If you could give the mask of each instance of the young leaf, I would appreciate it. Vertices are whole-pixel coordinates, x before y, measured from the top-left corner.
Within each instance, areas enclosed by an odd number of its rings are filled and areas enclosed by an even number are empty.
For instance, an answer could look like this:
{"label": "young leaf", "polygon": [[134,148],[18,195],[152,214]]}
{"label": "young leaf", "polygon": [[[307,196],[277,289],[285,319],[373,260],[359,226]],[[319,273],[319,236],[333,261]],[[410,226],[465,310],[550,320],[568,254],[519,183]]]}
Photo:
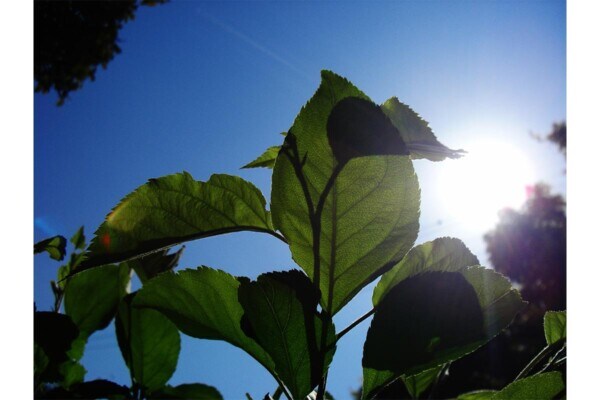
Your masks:
{"label": "young leaf", "polygon": [[51,258],[58,261],[62,261],[66,253],[66,239],[62,236],[59,235],[46,239],[34,244],[34,255],[44,251],[48,252]]}
{"label": "young leaf", "polygon": [[85,227],[81,226],[76,233],[72,236],[70,240],[73,245],[74,245],[75,249],[84,249],[85,247],[85,241],[84,228]]}
{"label": "young leaf", "polygon": [[[322,292],[321,306],[332,315],[338,311],[362,288],[383,273],[391,264],[399,261],[414,243],[418,230],[420,190],[409,156],[381,155],[348,159],[343,148],[364,142],[364,138],[344,139],[343,121],[333,122],[328,133],[328,121],[334,107],[344,99],[352,97],[344,107],[359,107],[369,101],[365,95],[345,79],[328,71],[322,71],[322,85],[300,112],[287,136],[274,168],[271,200],[274,224],[288,240],[293,257]],[[370,124],[380,127],[387,133],[391,129],[372,107],[367,106],[362,116],[370,119],[360,126],[367,130]],[[337,147],[336,153],[340,159],[336,160],[330,144],[330,136]],[[368,133],[362,131],[349,133],[361,137]],[[372,131],[373,141],[382,132]],[[378,153],[375,147],[364,156]],[[340,115],[348,112],[341,108]]]}
{"label": "young leaf", "polygon": [[395,284],[379,302],[365,344],[363,359],[364,374],[363,391],[364,398],[371,398],[382,388],[403,374],[411,375],[459,358],[473,351],[492,338],[511,322],[515,315],[525,304],[515,290],[511,289],[510,282],[501,275],[485,268],[476,266],[451,271],[448,267],[445,271],[430,271],[425,267],[421,272],[406,278]]}
{"label": "young leaf", "polygon": [[190,336],[205,339],[224,340],[244,350],[274,374],[274,363],[268,354],[252,339],[243,332],[241,326],[241,321],[244,311],[238,300],[238,288],[240,284],[239,280],[225,272],[205,267],[201,267],[195,270],[188,269],[177,273],[168,272],[162,274],[147,282],[138,293],[133,302],[134,307],[147,307],[159,311],[169,318],[178,328],[182,332]]}
{"label": "young leaf", "polygon": [[136,294],[134,293],[126,296],[120,303],[115,323],[117,338],[121,352],[135,382],[147,391],[152,391],[162,388],[168,381],[175,371],[180,350],[180,336],[176,326],[167,318],[156,310],[148,309],[132,308],[132,302]]}
{"label": "young leaf", "polygon": [[470,252],[463,242],[455,238],[444,237],[416,246],[410,250],[404,258],[389,271],[382,275],[381,279],[375,288],[373,294],[373,304],[376,306],[389,290],[395,285],[401,281],[409,277],[424,271],[447,271],[454,272],[459,271],[467,267],[480,264],[477,257]]}
{"label": "young leaf", "polygon": [[184,248],[183,247],[173,254],[168,254],[168,249],[154,253],[135,259],[130,260],[125,263],[134,270],[142,283],[143,284],[150,279],[151,279],[163,272],[173,270],[177,265]]}
{"label": "young leaf", "polygon": [[566,339],[566,311],[547,311],[544,316],[544,327],[545,337],[548,345],[551,345],[563,339]]}
{"label": "young leaf", "polygon": [[257,168],[261,167],[268,168],[272,169],[274,167],[277,156],[281,147],[282,146],[271,146],[266,151],[253,161],[241,167],[246,169],[251,168]]}
{"label": "young leaf", "polygon": [[381,110],[386,114],[397,129],[408,148],[412,159],[416,159],[425,158],[432,161],[441,161],[447,158],[460,158],[466,152],[463,150],[452,150],[439,142],[426,121],[425,121],[415,112],[408,106],[400,102],[396,97],[392,97],[381,105]]}
{"label": "young leaf", "polygon": [[443,365],[437,367],[426,370],[418,374],[404,377],[402,379],[404,382],[407,390],[412,397],[412,398],[417,399],[424,392],[430,387],[437,378],[444,366]]}
{"label": "young leaf", "polygon": [[533,399],[540,400],[549,400],[553,399],[565,389],[564,383],[561,372],[549,372],[535,375],[513,382],[491,397],[491,400],[502,400],[506,399],[517,400],[529,400]]}
{"label": "young leaf", "polygon": [[[244,310],[242,329],[266,350],[274,362],[276,372],[289,390],[294,398],[301,399],[305,397],[317,386],[333,357],[335,350],[335,329],[330,319],[317,312],[318,294],[309,279],[299,270],[268,273],[259,276],[256,282],[242,282],[239,291],[239,300]],[[327,344],[330,348],[323,360],[320,354],[321,334],[327,334]]]}
{"label": "young leaf", "polygon": [[260,191],[252,184],[238,177],[226,175],[214,175],[206,182],[196,181],[186,172],[151,180],[124,198],[121,202],[107,217],[105,221],[98,229],[89,247],[88,258],[80,265],[80,269],[87,268],[137,257],[187,241],[215,235],[246,230],[264,232],[276,235],[272,227],[269,213],[265,208],[266,202]]}
{"label": "young leaf", "polygon": [[153,392],[148,397],[149,400],[178,399],[185,400],[191,399],[198,400],[223,400],[222,396],[216,388],[203,384],[196,383],[192,384],[182,384],[175,387],[168,385],[161,389]]}
{"label": "young leaf", "polygon": [[69,278],[66,285],[64,297],[65,313],[70,316],[84,336],[88,337],[94,332],[105,328],[115,315],[118,306],[122,298],[126,293],[126,288],[130,279],[130,269],[125,265],[106,265],[100,267],[84,271]]}

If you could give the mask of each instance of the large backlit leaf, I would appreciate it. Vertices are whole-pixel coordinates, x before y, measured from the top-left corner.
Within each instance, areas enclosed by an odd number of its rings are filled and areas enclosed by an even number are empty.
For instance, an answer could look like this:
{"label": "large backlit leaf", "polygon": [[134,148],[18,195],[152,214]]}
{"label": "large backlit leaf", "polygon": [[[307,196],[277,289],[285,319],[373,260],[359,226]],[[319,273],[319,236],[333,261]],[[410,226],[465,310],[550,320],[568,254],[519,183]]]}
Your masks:
{"label": "large backlit leaf", "polygon": [[566,339],[566,311],[548,311],[544,316],[544,328],[545,336],[548,346],[558,342],[563,339]]}
{"label": "large backlit leaf", "polygon": [[261,167],[268,168],[272,169],[274,167],[277,156],[281,147],[282,146],[271,146],[266,151],[253,161],[243,166],[242,168],[257,168]]}
{"label": "large backlit leaf", "polygon": [[107,217],[105,221],[97,230],[87,253],[88,259],[83,262],[80,269],[129,259],[166,248],[187,241],[215,235],[246,230],[264,232],[274,234],[269,213],[265,208],[265,200],[260,191],[252,184],[238,177],[226,175],[214,175],[206,182],[196,181],[186,172],[151,180],[124,198]]}
{"label": "large backlit leaf", "polygon": [[432,161],[441,161],[447,158],[460,158],[465,153],[464,150],[454,150],[450,149],[438,141],[436,137],[426,121],[424,120],[408,106],[400,102],[396,97],[392,97],[381,105],[381,109],[390,119],[393,124],[397,129],[408,148],[412,159],[418,159],[425,158]]}
{"label": "large backlit leaf", "polygon": [[533,400],[549,400],[553,399],[564,390],[565,387],[561,372],[549,372],[539,374],[522,379],[512,383],[491,397],[491,400]]}
{"label": "large backlit leaf", "polygon": [[147,282],[136,296],[133,303],[135,307],[147,307],[159,311],[165,315],[184,333],[193,337],[205,339],[224,340],[244,350],[258,361],[270,371],[274,371],[274,363],[268,354],[252,339],[245,334],[241,327],[241,322],[244,311],[238,300],[238,288],[240,284],[239,280],[225,272],[205,267],[201,267],[195,270],[188,269],[177,273],[167,272],[162,274]]}
{"label": "large backlit leaf", "polygon": [[[365,344],[363,359],[364,375],[363,390],[364,398],[370,398],[381,389],[402,375],[411,375],[459,358],[473,351],[491,339],[510,323],[516,314],[525,304],[506,278],[491,270],[477,266],[460,268],[459,263],[453,267],[447,265],[441,270],[418,267],[416,275],[410,274],[391,287],[379,301]],[[431,266],[440,266],[440,262],[433,262]],[[411,266],[404,265],[404,269]]]}
{"label": "large backlit leaf", "polygon": [[[284,235],[289,242],[293,258],[320,288],[322,294],[321,305],[333,315],[351,299],[358,291],[381,274],[392,264],[400,260],[413,244],[418,231],[420,193],[416,176],[408,156],[394,155],[360,156],[386,152],[375,146],[365,153],[355,146],[366,141],[366,136],[370,134],[376,143],[381,130],[384,138],[380,143],[387,143],[387,134],[394,128],[376,108],[364,105],[370,102],[365,95],[345,79],[330,72],[322,71],[322,84],[313,97],[301,110],[287,136],[274,168],[271,200],[274,224]],[[366,120],[354,131],[342,122],[341,116],[349,114],[348,109],[362,109]],[[319,200],[327,188],[320,219],[320,240],[316,243],[311,223],[312,215],[317,213]],[[348,97],[354,97],[339,108],[328,132],[329,115],[336,105]],[[319,277],[315,271],[315,252],[319,254]],[[394,153],[403,153],[400,141]],[[337,161],[330,145],[330,138],[336,150]],[[352,137],[343,138],[345,128]],[[334,172],[339,174],[329,186]],[[369,131],[370,123],[376,128]]]}
{"label": "large backlit leaf", "polygon": [[148,397],[148,399],[153,400],[178,399],[183,400],[188,400],[192,399],[197,400],[223,400],[222,396],[216,388],[203,384],[196,383],[192,384],[182,384],[174,387],[169,385],[157,391],[151,393]]}
{"label": "large backlit leaf", "polygon": [[81,332],[86,337],[98,330],[104,329],[110,322],[115,315],[121,299],[125,296],[130,277],[130,269],[125,265],[107,265],[84,271],[69,278],[66,285],[64,297],[65,313],[70,316]]}
{"label": "large backlit leaf", "polygon": [[389,290],[395,285],[401,281],[409,277],[424,271],[446,271],[455,272],[470,266],[479,264],[477,257],[470,252],[463,242],[455,238],[444,237],[416,246],[410,250],[404,258],[389,271],[382,275],[381,279],[375,288],[373,294],[373,304],[376,306]]}
{"label": "large backlit leaf", "polygon": [[63,260],[66,253],[66,239],[62,236],[59,235],[46,239],[34,244],[34,255],[44,251],[48,252],[48,253],[52,259],[59,261]]}
{"label": "large backlit leaf", "polygon": [[180,350],[180,338],[178,329],[169,319],[159,312],[151,309],[132,307],[132,302],[136,294],[134,293],[125,297],[120,304],[116,318],[115,325],[118,342],[124,359],[136,383],[148,391],[160,389],[166,384],[175,371]]}
{"label": "large backlit leaf", "polygon": [[[259,276],[255,282],[242,282],[239,291],[239,299],[244,311],[242,328],[261,345],[274,361],[277,374],[285,384],[294,398],[301,399],[307,396],[318,384],[332,359],[335,348],[335,329],[330,319],[317,312],[319,297],[310,280],[300,270],[268,273]],[[326,329],[327,340],[326,345],[331,347],[324,359],[320,358],[322,329]]]}

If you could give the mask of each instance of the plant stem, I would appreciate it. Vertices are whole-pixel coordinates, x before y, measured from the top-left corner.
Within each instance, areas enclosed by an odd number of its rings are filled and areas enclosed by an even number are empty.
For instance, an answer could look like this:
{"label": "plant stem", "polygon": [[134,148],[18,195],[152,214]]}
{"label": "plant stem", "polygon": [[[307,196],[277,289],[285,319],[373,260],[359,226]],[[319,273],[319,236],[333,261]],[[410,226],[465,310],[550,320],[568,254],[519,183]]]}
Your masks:
{"label": "plant stem", "polygon": [[513,382],[523,378],[527,376],[531,371],[536,366],[545,358],[555,350],[561,342],[557,342],[553,344],[548,346],[547,346],[539,352],[521,372],[516,377]]}
{"label": "plant stem", "polygon": [[279,388],[277,389],[281,390],[281,391],[288,400],[293,400],[292,397],[292,396],[289,392],[289,391],[279,377],[275,376],[274,376],[279,386]]}
{"label": "plant stem", "polygon": [[357,319],[353,322],[347,327],[341,331],[336,335],[336,342],[340,340],[341,338],[342,337],[355,327],[375,313],[375,308],[372,308],[372,309]]}

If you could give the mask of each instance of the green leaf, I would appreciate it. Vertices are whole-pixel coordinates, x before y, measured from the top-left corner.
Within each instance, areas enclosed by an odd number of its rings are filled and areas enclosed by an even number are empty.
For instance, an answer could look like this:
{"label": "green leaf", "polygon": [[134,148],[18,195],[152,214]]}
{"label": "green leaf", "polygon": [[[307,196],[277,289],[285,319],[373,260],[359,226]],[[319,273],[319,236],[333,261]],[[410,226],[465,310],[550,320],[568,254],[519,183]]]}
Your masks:
{"label": "green leaf", "polygon": [[162,388],[172,376],[176,368],[180,350],[180,336],[176,326],[167,318],[159,312],[151,309],[132,308],[132,302],[137,294],[133,293],[126,296],[119,306],[115,324],[117,338],[121,352],[135,382],[147,391],[152,391]]}
{"label": "green leaf", "polygon": [[201,267],[195,270],[188,269],[176,273],[166,272],[147,282],[137,294],[132,305],[136,307],[147,307],[159,311],[169,318],[178,328],[182,332],[193,337],[204,339],[224,340],[245,351],[273,373],[274,369],[273,361],[260,345],[246,335],[241,329],[241,321],[244,311],[238,300],[238,288],[240,284],[239,280],[225,272],[205,267]]}
{"label": "green leaf", "polygon": [[479,391],[475,391],[462,394],[458,396],[457,400],[491,400],[493,397],[497,392],[498,391],[490,390],[477,390]]}
{"label": "green leaf", "polygon": [[253,161],[243,166],[242,168],[257,168],[261,167],[268,168],[272,169],[274,167],[277,156],[281,147],[282,146],[271,146],[266,151]]}
{"label": "green leaf", "polygon": [[[331,320],[317,311],[318,293],[306,275],[297,270],[282,272],[274,272],[261,275],[254,282],[242,282],[239,291],[239,300],[244,310],[242,329],[260,344],[271,357],[275,365],[275,371],[290,391],[294,398],[301,399],[305,397],[317,386],[332,360],[335,349],[335,329]],[[322,333],[327,335],[327,345],[331,347],[323,360],[320,354]]]}
{"label": "green leaf", "polygon": [[73,361],[68,361],[60,364],[59,370],[63,376],[63,379],[60,385],[68,389],[75,384],[83,382],[87,371],[80,363]]}
{"label": "green leaf", "polygon": [[79,266],[83,269],[137,257],[187,241],[227,233],[241,231],[256,231],[274,234],[269,213],[265,208],[266,202],[260,191],[252,184],[238,177],[226,175],[214,175],[206,182],[196,181],[186,172],[151,180],[124,198],[107,217],[105,221],[98,229],[89,247],[88,258]]}
{"label": "green leaf", "polygon": [[[384,126],[383,133],[391,129],[368,104],[368,98],[348,81],[328,71],[322,71],[322,84],[313,97],[301,110],[287,136],[274,168],[271,200],[274,224],[288,240],[294,260],[320,288],[322,295],[321,306],[332,315],[338,311],[361,289],[402,258],[414,243],[418,230],[420,192],[412,164],[408,156],[386,155],[352,158],[343,150],[365,141],[364,136],[370,133],[374,141],[381,132],[365,132],[371,122],[376,127]],[[344,139],[344,124],[340,121],[333,123],[328,133],[328,121],[334,106],[348,97],[363,98],[341,106],[340,116],[349,113],[343,108],[359,108],[364,105],[367,110],[362,115],[370,120],[361,125],[362,130],[350,132],[356,137]],[[330,136],[337,147],[336,152],[344,164],[338,164],[330,145]],[[325,199],[318,219],[320,197]],[[371,148],[367,154],[373,154],[378,150]],[[315,252],[320,255],[315,261]]]}
{"label": "green leaf", "polygon": [[154,253],[135,259],[127,261],[127,265],[134,270],[142,283],[143,284],[148,280],[153,278],[159,274],[168,271],[173,270],[177,265],[184,248],[183,247],[173,254],[168,254],[168,249]]}
{"label": "green leaf", "polygon": [[418,374],[404,377],[402,378],[408,391],[412,398],[417,398],[431,386],[435,382],[444,365],[426,370]]}
{"label": "green leaf", "polygon": [[551,345],[563,339],[566,339],[566,311],[547,311],[544,316],[544,327],[545,337],[548,345]]}
{"label": "green leaf", "polygon": [[72,236],[70,240],[73,245],[74,245],[75,249],[84,249],[85,247],[85,241],[84,228],[85,227],[81,226],[76,233]]}
{"label": "green leaf", "polygon": [[94,332],[105,328],[115,315],[119,304],[126,291],[130,278],[129,268],[125,265],[106,265],[100,267],[84,271],[69,278],[65,290],[64,301],[65,313],[70,316],[84,336],[88,337]]}
{"label": "green leaf", "polygon": [[152,393],[147,398],[151,400],[174,399],[189,400],[187,399],[204,400],[223,400],[222,396],[216,388],[203,384],[196,383],[192,384],[182,384],[175,387],[168,385],[161,389]]}
{"label": "green leaf", "polygon": [[473,351],[491,339],[510,323],[516,314],[524,305],[517,291],[512,289],[508,280],[494,271],[477,266],[450,271],[419,269],[424,271],[408,277],[395,284],[379,302],[366,339],[363,359],[364,375],[363,390],[364,398],[371,398],[381,389],[401,375],[411,375],[459,358]]}
{"label": "green leaf", "polygon": [[535,375],[517,381],[510,384],[493,396],[490,400],[529,400],[533,399],[538,400],[550,400],[563,391],[565,387],[561,372],[549,372]]}
{"label": "green leaf", "polygon": [[63,260],[66,253],[66,239],[62,236],[59,235],[46,239],[34,244],[34,254],[40,253],[44,251],[48,252],[48,253],[52,259],[59,261]]}
{"label": "green leaf", "polygon": [[461,158],[465,152],[464,150],[452,150],[439,142],[426,121],[424,120],[408,106],[400,102],[396,97],[392,97],[381,105],[381,110],[386,114],[397,129],[408,148],[412,159],[418,159],[425,158],[432,161],[441,161],[447,158]]}
{"label": "green leaf", "polygon": [[390,289],[395,285],[405,279],[416,274],[426,271],[445,271],[454,272],[459,271],[467,267],[480,264],[477,257],[470,252],[463,242],[455,238],[444,237],[416,246],[410,250],[404,258],[389,271],[382,275],[381,279],[375,288],[373,294],[373,304],[376,306]]}

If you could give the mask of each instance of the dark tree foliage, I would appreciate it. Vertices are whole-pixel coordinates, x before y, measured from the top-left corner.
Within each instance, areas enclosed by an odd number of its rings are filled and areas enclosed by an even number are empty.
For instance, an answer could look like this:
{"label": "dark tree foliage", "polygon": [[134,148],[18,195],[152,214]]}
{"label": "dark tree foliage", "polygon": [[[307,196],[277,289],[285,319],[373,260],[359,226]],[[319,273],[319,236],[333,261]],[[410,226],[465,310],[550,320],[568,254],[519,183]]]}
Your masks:
{"label": "dark tree foliage", "polygon": [[562,153],[566,155],[567,138],[566,129],[566,125],[565,121],[560,123],[554,123],[552,130],[546,139],[556,144],[559,148]]}
{"label": "dark tree foliage", "polygon": [[94,80],[99,64],[105,69],[115,55],[120,53],[118,32],[128,20],[132,20],[139,5],[153,5],[166,2],[166,0],[84,1],[59,1],[38,0],[34,1],[34,69],[35,91],[46,93],[54,89],[58,96],[58,105],[63,104],[69,93],[82,87],[85,80],[89,79]]}

